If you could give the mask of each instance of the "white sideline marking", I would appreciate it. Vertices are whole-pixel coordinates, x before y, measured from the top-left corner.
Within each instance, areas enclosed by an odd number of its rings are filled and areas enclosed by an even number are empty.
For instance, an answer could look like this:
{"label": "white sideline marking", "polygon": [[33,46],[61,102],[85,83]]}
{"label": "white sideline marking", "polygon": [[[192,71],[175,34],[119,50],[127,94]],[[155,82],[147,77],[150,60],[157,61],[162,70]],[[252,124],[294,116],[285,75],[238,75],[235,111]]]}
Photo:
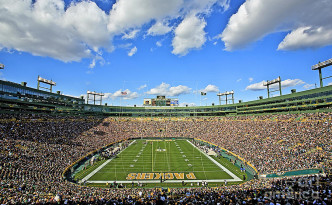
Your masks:
{"label": "white sideline marking", "polygon": [[[226,182],[224,181],[231,182],[235,182],[242,181],[240,178],[235,175],[230,171],[218,162],[208,155],[199,149],[193,144],[189,141],[187,140],[190,144],[202,153],[208,158],[215,164],[232,177],[234,178],[232,179],[220,179],[202,180],[203,179],[197,180],[199,179],[193,180],[166,180],[162,183],[177,183],[182,182],[182,181],[186,183],[197,182],[203,182],[201,181],[210,182]],[[96,184],[107,183],[115,183],[113,182],[125,184],[138,183],[160,183],[160,180],[129,180],[123,181],[113,180],[103,181],[97,180],[99,181],[86,181],[89,183],[93,183],[91,184],[98,183]],[[198,158],[202,158],[200,157],[195,157]]]}
{"label": "white sideline marking", "polygon": [[[130,184],[134,182],[135,183],[160,183],[160,180],[137,180],[129,181],[131,180],[125,181],[111,180],[109,181],[86,181],[89,183],[95,183],[99,184],[108,183],[115,183],[113,182],[125,184]],[[184,181],[185,183],[198,182],[203,182],[201,181],[210,182],[226,182],[224,181],[231,182],[236,182],[239,180],[233,179],[221,179],[203,180],[170,180],[166,179],[168,180],[163,181],[163,183],[178,183]]]}
{"label": "white sideline marking", "polygon": [[[188,142],[194,147],[202,153],[214,163],[224,171],[232,177],[233,177],[234,181],[242,181],[242,180],[226,168],[218,162],[208,155],[199,149],[193,144],[188,140],[186,141]],[[209,181],[207,180],[206,180],[204,181]]]}
{"label": "white sideline marking", "polygon": [[[87,176],[80,180],[80,182],[84,182],[88,180],[90,178],[96,173],[109,163],[112,159],[109,159],[100,166],[94,170],[89,174]],[[129,144],[128,147],[119,152],[118,155],[123,151],[126,149],[136,141],[135,139],[134,141]]]}

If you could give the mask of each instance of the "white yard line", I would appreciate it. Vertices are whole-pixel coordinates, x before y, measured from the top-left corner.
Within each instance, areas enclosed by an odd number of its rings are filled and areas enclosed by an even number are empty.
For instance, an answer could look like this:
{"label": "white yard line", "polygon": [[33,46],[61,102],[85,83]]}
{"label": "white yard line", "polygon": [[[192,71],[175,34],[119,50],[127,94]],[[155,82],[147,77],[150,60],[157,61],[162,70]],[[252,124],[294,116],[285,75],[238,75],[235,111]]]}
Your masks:
{"label": "white yard line", "polygon": [[[111,161],[113,160],[111,159],[109,159],[100,166],[94,170],[89,174],[81,180],[80,181],[80,182],[84,182],[91,178],[91,177],[99,171],[104,167]],[[118,155],[123,151],[126,149],[136,141],[135,139],[134,141],[133,141],[124,149],[119,152]]]}
{"label": "white yard line", "polygon": [[[215,164],[224,171],[232,177],[234,179],[220,179],[202,180],[203,179],[197,180],[199,179],[193,180],[166,180],[162,183],[178,183],[184,181],[182,182],[189,183],[195,183],[204,181],[209,183],[210,182],[226,182],[224,181],[231,182],[235,182],[242,181],[242,180],[226,168],[207,154],[203,152],[193,144],[189,141],[187,140],[190,144],[202,153]],[[115,182],[125,184],[138,183],[160,183],[160,180],[127,180],[125,181],[117,181]],[[114,183],[115,181],[116,180],[101,181],[97,180],[99,181],[86,181],[89,183],[99,183],[97,184],[104,183]]]}
{"label": "white yard line", "polygon": [[[194,147],[202,153],[214,163],[228,174],[235,180],[238,181],[242,181],[242,180],[226,168],[214,159],[208,155],[204,152],[202,151],[193,144],[188,140],[186,141],[188,142]],[[207,179],[206,181],[208,181]]]}

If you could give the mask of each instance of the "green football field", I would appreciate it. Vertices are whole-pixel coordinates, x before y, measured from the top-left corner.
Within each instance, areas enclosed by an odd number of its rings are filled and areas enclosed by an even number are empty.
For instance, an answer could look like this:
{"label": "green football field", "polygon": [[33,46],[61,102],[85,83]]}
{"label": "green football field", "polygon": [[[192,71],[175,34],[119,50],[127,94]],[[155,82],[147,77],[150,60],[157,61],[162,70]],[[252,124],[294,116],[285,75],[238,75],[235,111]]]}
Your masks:
{"label": "green football field", "polygon": [[241,180],[224,166],[219,162],[200,150],[190,142],[187,140],[143,140],[135,140],[115,158],[104,161],[96,166],[94,166],[94,170],[84,177],[83,181],[91,183],[111,183],[115,181],[122,183],[142,182],[146,183],[171,182],[200,182],[204,180],[208,182],[217,182],[232,181],[236,182]]}

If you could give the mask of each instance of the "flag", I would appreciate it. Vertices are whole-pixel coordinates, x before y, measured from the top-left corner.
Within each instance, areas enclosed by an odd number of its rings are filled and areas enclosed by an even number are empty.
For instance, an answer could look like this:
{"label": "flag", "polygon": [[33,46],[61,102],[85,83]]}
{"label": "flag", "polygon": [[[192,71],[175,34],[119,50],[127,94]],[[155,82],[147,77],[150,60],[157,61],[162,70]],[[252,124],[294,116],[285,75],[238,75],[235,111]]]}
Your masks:
{"label": "flag", "polygon": [[127,92],[123,91],[125,92],[121,92],[122,95],[127,95]]}
{"label": "flag", "polygon": [[206,92],[201,92],[201,95],[206,95]]}

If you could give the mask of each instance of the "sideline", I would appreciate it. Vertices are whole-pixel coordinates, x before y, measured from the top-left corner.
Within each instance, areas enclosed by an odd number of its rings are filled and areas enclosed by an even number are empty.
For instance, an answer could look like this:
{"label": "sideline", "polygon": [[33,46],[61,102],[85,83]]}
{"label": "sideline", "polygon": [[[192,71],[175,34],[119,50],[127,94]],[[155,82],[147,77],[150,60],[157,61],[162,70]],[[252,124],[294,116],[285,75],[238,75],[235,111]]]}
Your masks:
{"label": "sideline", "polygon": [[224,171],[232,177],[233,177],[234,180],[231,181],[243,181],[233,173],[230,171],[225,167],[218,162],[214,159],[201,150],[193,144],[188,140],[186,141],[189,143],[198,150],[202,153],[209,159]]}
{"label": "sideline", "polygon": [[[202,153],[215,164],[224,171],[232,177],[234,178],[232,179],[218,179],[204,180],[200,179],[190,180],[166,180],[162,182],[165,183],[177,183],[181,182],[190,183],[195,183],[204,181],[209,183],[212,182],[226,182],[224,181],[231,182],[236,182],[243,181],[238,177],[222,165],[217,161],[212,158],[198,148],[188,140],[187,140],[190,144]],[[160,183],[160,180],[128,180],[124,181],[112,180],[108,180],[100,181],[102,180],[97,180],[95,181],[87,181],[88,183],[95,184],[112,183],[116,182],[117,183],[127,184],[136,183],[134,184],[141,183]]]}
{"label": "sideline", "polygon": [[[91,179],[90,178],[104,167],[111,161],[112,161],[113,157],[112,159],[109,159],[97,168],[94,170],[89,174],[79,181],[79,183],[89,182],[87,180]],[[137,141],[135,140],[133,141],[124,149],[119,152],[118,155],[123,151],[125,150],[131,145],[135,142]]]}

